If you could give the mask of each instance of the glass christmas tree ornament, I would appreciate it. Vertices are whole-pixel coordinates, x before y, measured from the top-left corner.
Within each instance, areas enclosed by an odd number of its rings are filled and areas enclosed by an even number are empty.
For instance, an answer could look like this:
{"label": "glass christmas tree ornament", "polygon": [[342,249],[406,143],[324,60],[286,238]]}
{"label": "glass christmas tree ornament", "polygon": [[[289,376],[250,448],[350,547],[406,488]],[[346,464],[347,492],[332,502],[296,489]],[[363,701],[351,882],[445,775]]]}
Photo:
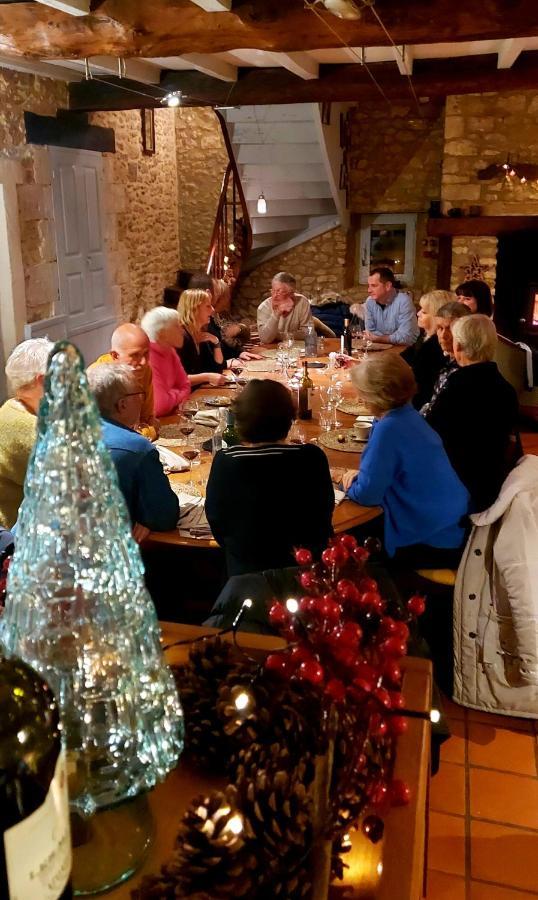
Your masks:
{"label": "glass christmas tree ornament", "polygon": [[[143,567],[113,463],[103,442],[99,414],[89,389],[81,355],[73,345],[61,341],[52,350],[38,417],[36,444],[29,464],[18,522],[16,549],[9,572],[5,612],[0,622],[0,640],[6,652],[16,654],[39,672],[50,685],[58,700],[68,762],[70,806],[87,837],[73,843],[88,843],[90,831],[108,816],[130,817],[117,807],[127,800],[130,812],[143,807],[143,826],[135,813],[132,818],[140,853],[146,848],[150,829],[142,795],[173,769],[183,748],[183,716],[173,677],[163,659],[155,609],[144,585]],[[107,871],[88,888],[76,884],[76,849],[73,886],[79,891],[102,889],[130,874],[136,866],[137,851],[129,855],[128,871]],[[121,844],[129,843],[123,830]]]}

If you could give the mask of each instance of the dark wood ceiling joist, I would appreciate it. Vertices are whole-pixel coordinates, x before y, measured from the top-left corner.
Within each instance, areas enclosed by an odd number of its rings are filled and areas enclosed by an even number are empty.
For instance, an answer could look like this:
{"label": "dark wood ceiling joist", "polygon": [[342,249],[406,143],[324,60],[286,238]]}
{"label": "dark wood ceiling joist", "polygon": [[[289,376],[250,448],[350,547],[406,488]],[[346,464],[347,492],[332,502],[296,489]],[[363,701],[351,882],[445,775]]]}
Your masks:
{"label": "dark wood ceiling joist", "polygon": [[[167,72],[159,88],[108,78],[115,86],[104,85],[99,79],[70,84],[70,108],[76,110],[115,110],[159,105],[165,91],[182,90],[189,105],[233,105],[336,101],[362,101],[379,99],[380,105],[385,102],[365,70],[359,65],[321,66],[319,79],[306,81],[294,76],[284,69],[242,69],[237,81],[232,85],[194,71]],[[435,100],[449,95],[538,88],[538,51],[524,53],[511,69],[497,70],[495,55],[467,57],[456,60],[429,60],[416,62],[412,80],[417,97]],[[393,63],[380,63],[369,67],[388,98],[393,102],[412,101],[408,80],[401,76]]]}
{"label": "dark wood ceiling joist", "polygon": [[[231,12],[209,13],[187,0],[92,0],[92,14],[80,19],[42,5],[19,3],[0,6],[0,53],[48,58],[82,58],[95,55],[162,57],[190,53],[214,53],[243,48],[288,52],[338,46],[336,37],[315,14],[305,9],[302,0],[234,0]],[[538,35],[538,2],[532,0],[411,0],[376,0],[376,8],[397,44],[451,42]],[[365,9],[361,21],[342,21],[320,9],[320,16],[351,46],[384,46],[389,42],[370,10]]]}

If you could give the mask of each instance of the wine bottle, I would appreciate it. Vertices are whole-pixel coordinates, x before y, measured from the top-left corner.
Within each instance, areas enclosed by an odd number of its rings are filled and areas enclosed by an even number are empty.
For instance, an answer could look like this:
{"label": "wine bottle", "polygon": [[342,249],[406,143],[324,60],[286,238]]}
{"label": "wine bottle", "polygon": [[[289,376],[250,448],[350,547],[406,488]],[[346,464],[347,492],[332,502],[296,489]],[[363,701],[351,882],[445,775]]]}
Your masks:
{"label": "wine bottle", "polygon": [[0,900],[68,900],[72,899],[71,876],[71,838],[70,834],[65,753],[62,748],[58,709],[54,696],[48,685],[35,670],[16,657],[5,657],[0,650]]}
{"label": "wine bottle", "polygon": [[349,319],[345,317],[344,322],[344,329],[343,333],[344,343],[344,348],[345,352],[348,356],[352,356],[352,336]]}
{"label": "wine bottle", "polygon": [[298,418],[304,420],[308,420],[312,418],[311,398],[311,393],[313,389],[313,383],[308,374],[308,364],[305,360],[303,363],[303,375],[298,390]]}
{"label": "wine bottle", "polygon": [[235,416],[232,410],[228,408],[227,413],[227,418],[226,427],[222,435],[222,439],[225,443],[227,448],[241,443],[240,442],[235,429]]}

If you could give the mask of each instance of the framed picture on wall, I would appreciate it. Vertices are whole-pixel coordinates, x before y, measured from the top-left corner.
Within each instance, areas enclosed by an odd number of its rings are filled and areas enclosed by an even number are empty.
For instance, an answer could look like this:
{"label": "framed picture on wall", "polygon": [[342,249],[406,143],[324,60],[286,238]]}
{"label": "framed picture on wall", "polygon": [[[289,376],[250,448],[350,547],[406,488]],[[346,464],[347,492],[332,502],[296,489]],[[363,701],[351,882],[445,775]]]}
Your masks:
{"label": "framed picture on wall", "polygon": [[154,108],[145,108],[141,110],[142,130],[142,149],[144,154],[149,155],[153,155],[155,152],[155,133]]}

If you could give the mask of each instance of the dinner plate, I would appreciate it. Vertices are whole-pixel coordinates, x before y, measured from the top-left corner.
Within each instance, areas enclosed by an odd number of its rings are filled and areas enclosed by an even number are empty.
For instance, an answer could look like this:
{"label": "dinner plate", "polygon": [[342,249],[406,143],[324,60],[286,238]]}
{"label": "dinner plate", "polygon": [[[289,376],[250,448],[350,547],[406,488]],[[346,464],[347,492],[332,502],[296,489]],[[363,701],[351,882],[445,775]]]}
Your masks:
{"label": "dinner plate", "polygon": [[204,405],[212,407],[227,407],[231,405],[232,401],[229,397],[225,396],[216,396],[204,398]]}

